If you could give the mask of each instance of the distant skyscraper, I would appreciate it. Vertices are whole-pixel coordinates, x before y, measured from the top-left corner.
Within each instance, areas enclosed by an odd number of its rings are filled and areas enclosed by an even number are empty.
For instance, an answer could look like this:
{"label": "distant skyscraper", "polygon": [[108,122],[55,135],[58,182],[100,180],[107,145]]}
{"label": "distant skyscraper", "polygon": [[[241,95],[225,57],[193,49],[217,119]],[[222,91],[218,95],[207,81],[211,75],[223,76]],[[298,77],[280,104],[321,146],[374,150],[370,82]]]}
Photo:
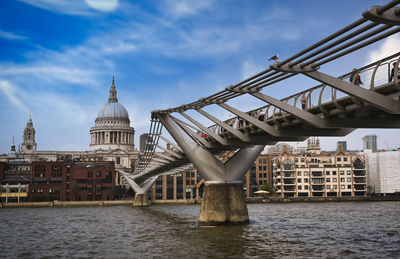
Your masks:
{"label": "distant skyscraper", "polygon": [[345,141],[338,141],[337,144],[337,148],[338,150],[339,146],[342,146],[343,151],[347,151],[347,142]]}
{"label": "distant skyscraper", "polygon": [[[145,133],[140,136],[140,152],[144,152],[146,147],[146,142],[151,142],[152,140],[148,133]],[[152,145],[151,145],[147,147],[148,150],[152,150]]]}
{"label": "distant skyscraper", "polygon": [[377,149],[377,136],[375,135],[367,135],[362,138],[363,142],[363,149],[370,149],[374,151],[378,150]]}

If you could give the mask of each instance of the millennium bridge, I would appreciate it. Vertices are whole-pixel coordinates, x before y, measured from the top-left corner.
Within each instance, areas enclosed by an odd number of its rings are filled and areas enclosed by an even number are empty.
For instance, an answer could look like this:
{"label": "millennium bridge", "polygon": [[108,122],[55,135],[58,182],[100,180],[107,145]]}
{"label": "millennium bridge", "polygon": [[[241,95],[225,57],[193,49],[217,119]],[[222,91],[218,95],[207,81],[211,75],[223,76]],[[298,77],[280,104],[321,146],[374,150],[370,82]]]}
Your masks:
{"label": "millennium bridge", "polygon": [[[135,191],[135,206],[149,206],[149,190],[159,175],[181,172],[192,164],[206,181],[198,225],[242,224],[250,222],[241,183],[244,176],[265,146],[274,144],[281,141],[303,141],[312,136],[344,136],[359,128],[400,128],[400,84],[398,75],[399,71],[400,56],[399,52],[338,77],[320,71],[323,66],[346,55],[357,51],[400,32],[400,0],[394,0],[383,6],[374,6],[363,12],[361,18],[303,50],[282,61],[273,63],[265,70],[241,82],[231,85],[216,93],[193,102],[169,109],[152,111],[151,123],[144,153],[134,173],[121,172],[131,188]],[[319,84],[304,91],[279,99],[263,93],[263,89],[300,75],[316,80]],[[232,100],[242,96],[262,100],[266,105],[253,110],[245,111],[232,105]],[[206,111],[204,108],[212,109],[217,106],[234,115],[228,119],[223,119]],[[212,122],[212,125],[205,125],[187,113],[195,113]],[[233,151],[234,155],[225,163],[219,157],[227,151]],[[173,139],[168,139],[161,131],[164,127]],[[359,76],[364,80],[362,85],[356,80]]]}

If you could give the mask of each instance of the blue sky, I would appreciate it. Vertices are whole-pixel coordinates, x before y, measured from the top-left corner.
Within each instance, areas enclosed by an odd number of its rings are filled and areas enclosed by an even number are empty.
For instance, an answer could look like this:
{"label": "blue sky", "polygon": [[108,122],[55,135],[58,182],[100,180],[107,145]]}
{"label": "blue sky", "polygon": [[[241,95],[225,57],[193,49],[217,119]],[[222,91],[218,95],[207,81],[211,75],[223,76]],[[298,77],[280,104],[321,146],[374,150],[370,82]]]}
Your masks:
{"label": "blue sky", "polygon": [[[125,106],[130,114],[131,124],[136,130],[135,142],[138,143],[139,135],[148,131],[151,110],[174,107],[207,96],[263,70],[270,64],[266,59],[276,53],[286,58],[361,17],[361,13],[371,6],[384,4],[388,1],[353,0],[323,1],[269,1],[179,0],[175,1],[161,0],[150,1],[98,0],[1,0],[0,5],[0,110],[0,153],[8,153],[13,135],[17,144],[21,144],[23,131],[30,112],[36,131],[36,139],[39,150],[87,150],[89,146],[89,130],[94,124],[97,112],[107,100],[111,79],[114,74],[118,93],[119,102]],[[376,59],[396,52],[400,43],[399,34],[332,63],[323,68],[331,74],[339,75],[350,71],[352,67],[362,66]],[[343,138],[322,138],[323,149],[333,150],[337,140],[347,140],[350,149],[362,148],[361,136],[373,133],[378,135],[379,147],[384,148],[387,141],[391,148],[400,147],[400,130],[359,130]],[[312,80],[301,78],[283,90],[275,85],[267,92],[276,97],[282,97],[316,85]],[[244,108],[250,108],[259,103],[246,100],[235,101]]]}

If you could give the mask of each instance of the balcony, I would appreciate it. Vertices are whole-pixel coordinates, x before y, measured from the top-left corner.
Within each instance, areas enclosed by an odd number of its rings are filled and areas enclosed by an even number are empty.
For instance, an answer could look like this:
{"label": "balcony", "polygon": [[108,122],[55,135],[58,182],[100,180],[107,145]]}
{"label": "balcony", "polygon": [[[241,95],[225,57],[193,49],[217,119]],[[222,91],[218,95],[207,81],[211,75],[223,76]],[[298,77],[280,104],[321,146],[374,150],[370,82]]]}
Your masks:
{"label": "balcony", "polygon": [[325,183],[324,184],[324,179],[312,179],[312,184],[315,185],[324,185]]}
{"label": "balcony", "polygon": [[354,177],[365,177],[365,175],[366,175],[364,170],[359,170],[361,171],[354,171]]}
{"label": "balcony", "polygon": [[284,192],[294,192],[297,190],[293,187],[295,186],[284,186],[284,190],[283,188]]}
{"label": "balcony", "polygon": [[321,185],[313,185],[312,187],[312,191],[317,192],[323,192],[325,191],[325,187]]}
{"label": "balcony", "polygon": [[364,177],[359,178],[361,177],[357,178],[355,178],[354,181],[355,184],[358,184],[356,183],[361,184],[365,184],[366,182],[366,178]]}
{"label": "balcony", "polygon": [[284,179],[283,183],[285,184],[283,185],[295,185],[295,181],[292,179]]}
{"label": "balcony", "polygon": [[357,191],[365,191],[366,189],[366,185],[364,184],[354,184],[354,190]]}
{"label": "balcony", "polygon": [[295,174],[293,173],[291,173],[285,172],[284,175],[285,178],[295,178]]}
{"label": "balcony", "polygon": [[323,178],[324,177],[322,172],[320,171],[314,171],[316,172],[311,172],[311,176],[314,178]]}

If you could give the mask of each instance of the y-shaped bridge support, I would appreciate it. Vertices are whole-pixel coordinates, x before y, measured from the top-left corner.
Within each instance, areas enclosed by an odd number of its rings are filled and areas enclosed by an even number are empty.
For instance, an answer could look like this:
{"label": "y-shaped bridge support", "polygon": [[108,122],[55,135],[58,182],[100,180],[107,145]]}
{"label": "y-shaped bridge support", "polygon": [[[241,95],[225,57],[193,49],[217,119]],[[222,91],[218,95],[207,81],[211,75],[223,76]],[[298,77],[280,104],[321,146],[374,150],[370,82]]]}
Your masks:
{"label": "y-shaped bridge support", "polygon": [[230,159],[225,164],[217,158],[208,150],[195,142],[183,128],[167,114],[157,114],[159,119],[186,155],[206,181],[199,220],[199,225],[220,225],[245,224],[249,222],[248,213],[243,190],[241,183],[243,177],[264,148],[264,145],[259,145],[242,148]]}
{"label": "y-shaped bridge support", "polygon": [[130,187],[134,190],[135,194],[134,200],[132,205],[135,207],[146,207],[150,205],[149,195],[149,191],[158,177],[158,175],[150,178],[145,181],[141,186],[135,182],[135,181],[130,174],[124,172],[120,172],[128,183]]}

